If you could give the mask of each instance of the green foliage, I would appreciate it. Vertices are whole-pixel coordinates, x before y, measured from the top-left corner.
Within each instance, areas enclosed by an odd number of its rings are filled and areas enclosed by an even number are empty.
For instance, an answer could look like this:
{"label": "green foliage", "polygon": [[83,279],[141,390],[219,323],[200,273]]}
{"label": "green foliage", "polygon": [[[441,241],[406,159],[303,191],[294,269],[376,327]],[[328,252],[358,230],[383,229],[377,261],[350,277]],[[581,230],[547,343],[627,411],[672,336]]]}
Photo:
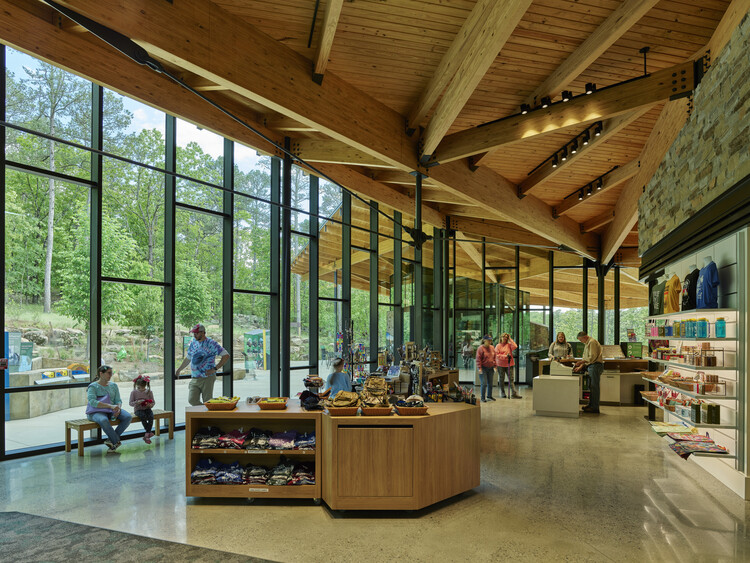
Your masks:
{"label": "green foliage", "polygon": [[208,294],[210,287],[209,281],[203,272],[192,262],[178,263],[177,274],[178,282],[175,287],[175,296],[176,318],[177,322],[184,327],[190,327],[198,323],[205,323],[211,312],[211,304]]}

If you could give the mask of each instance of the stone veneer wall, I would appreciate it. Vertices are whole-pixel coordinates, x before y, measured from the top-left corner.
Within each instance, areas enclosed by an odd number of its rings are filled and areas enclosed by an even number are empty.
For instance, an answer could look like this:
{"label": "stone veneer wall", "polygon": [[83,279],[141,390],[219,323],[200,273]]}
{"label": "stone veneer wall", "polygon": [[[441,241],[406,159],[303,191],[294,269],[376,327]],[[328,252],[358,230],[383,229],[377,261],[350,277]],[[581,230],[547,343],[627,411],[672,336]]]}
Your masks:
{"label": "stone veneer wall", "polygon": [[750,13],[746,15],[694,93],[694,108],[692,113],[651,180],[639,202],[639,248],[641,255],[710,202],[729,189],[750,173],[750,51],[748,43],[750,36]]}

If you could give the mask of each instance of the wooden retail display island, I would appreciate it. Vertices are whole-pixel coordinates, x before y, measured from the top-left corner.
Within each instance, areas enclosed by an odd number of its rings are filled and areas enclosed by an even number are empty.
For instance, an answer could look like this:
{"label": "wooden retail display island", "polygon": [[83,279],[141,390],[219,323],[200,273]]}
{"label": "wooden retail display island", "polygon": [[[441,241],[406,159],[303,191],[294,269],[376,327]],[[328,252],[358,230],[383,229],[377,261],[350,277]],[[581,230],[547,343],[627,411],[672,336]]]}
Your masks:
{"label": "wooden retail display island", "polygon": [[[412,510],[422,508],[479,486],[479,445],[480,407],[459,403],[430,403],[426,416],[333,417],[319,411],[308,412],[301,409],[297,401],[290,401],[287,409],[282,411],[262,411],[255,405],[240,403],[235,411],[209,411],[203,406],[186,408],[186,496],[258,498],[322,498],[332,509],[367,510]],[[297,486],[219,485],[193,485],[189,479],[198,459],[209,457],[228,463],[238,461],[243,464],[275,465],[282,454],[291,459],[315,462],[316,485]],[[317,447],[315,451],[295,450],[198,450],[192,448],[192,437],[199,428],[211,425],[227,432],[240,428],[247,430],[252,427],[275,431],[289,430],[316,431]]]}

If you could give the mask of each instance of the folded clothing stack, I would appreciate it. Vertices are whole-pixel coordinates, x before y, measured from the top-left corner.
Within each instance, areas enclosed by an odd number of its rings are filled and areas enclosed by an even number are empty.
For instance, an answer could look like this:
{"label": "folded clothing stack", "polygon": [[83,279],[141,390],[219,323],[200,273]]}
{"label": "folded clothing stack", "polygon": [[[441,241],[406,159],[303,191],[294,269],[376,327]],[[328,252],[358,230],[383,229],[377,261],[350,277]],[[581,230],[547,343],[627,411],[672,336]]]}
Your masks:
{"label": "folded clothing stack", "polygon": [[289,482],[293,473],[294,468],[294,464],[288,460],[282,455],[279,464],[270,470],[268,475],[267,484],[273,486],[280,486],[287,485]]}
{"label": "folded clothing stack", "polygon": [[289,450],[294,449],[297,435],[296,431],[290,430],[292,431],[277,432],[272,435],[269,442],[270,449],[285,450]]}
{"label": "folded clothing stack", "polygon": [[313,466],[311,464],[301,463],[294,467],[291,479],[289,480],[288,485],[315,485],[315,475]]}
{"label": "folded clothing stack", "polygon": [[249,464],[245,467],[244,474],[244,484],[259,484],[266,485],[268,470],[266,467]]}
{"label": "folded clothing stack", "polygon": [[218,440],[218,447],[226,449],[242,449],[247,436],[248,435],[241,430],[232,430],[231,432],[221,435]]}
{"label": "folded clothing stack", "polygon": [[219,438],[221,435],[221,431],[218,427],[203,427],[199,429],[194,436],[192,442],[192,447],[199,449],[214,449],[219,447]]}
{"label": "folded clothing stack", "polygon": [[205,458],[198,461],[193,472],[191,474],[191,484],[216,484],[216,463],[209,458]]}
{"label": "folded clothing stack", "polygon": [[216,484],[243,484],[244,478],[244,471],[238,461],[231,464],[220,464],[216,471]]}
{"label": "folded clothing stack", "polygon": [[248,433],[243,444],[243,449],[251,449],[264,450],[269,449],[269,441],[271,436],[271,432],[262,430],[257,428],[252,428]]}
{"label": "folded clothing stack", "polygon": [[315,449],[316,443],[316,437],[315,432],[308,433],[298,434],[295,440],[294,449],[303,450],[311,450]]}
{"label": "folded clothing stack", "polygon": [[304,409],[308,411],[315,410],[323,410],[323,406],[318,395],[308,390],[306,390],[300,394],[299,398],[300,402]]}

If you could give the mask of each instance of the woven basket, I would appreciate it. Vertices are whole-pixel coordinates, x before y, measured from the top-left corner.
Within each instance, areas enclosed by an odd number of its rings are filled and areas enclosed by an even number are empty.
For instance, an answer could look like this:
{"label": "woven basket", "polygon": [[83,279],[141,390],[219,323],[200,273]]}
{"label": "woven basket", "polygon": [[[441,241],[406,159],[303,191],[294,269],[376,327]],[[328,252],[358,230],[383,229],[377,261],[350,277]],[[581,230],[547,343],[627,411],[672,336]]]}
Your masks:
{"label": "woven basket", "polygon": [[356,416],[359,407],[327,407],[329,415],[334,416]]}
{"label": "woven basket", "polygon": [[203,405],[210,411],[230,411],[236,409],[237,401],[229,403],[211,403],[207,402]]}
{"label": "woven basket", "polygon": [[362,414],[365,416],[389,416],[392,411],[392,406],[386,407],[362,407]]}
{"label": "woven basket", "polygon": [[287,407],[287,402],[288,398],[284,398],[284,402],[279,402],[271,403],[265,402],[262,400],[257,403],[257,404],[261,410],[285,410]]}
{"label": "woven basket", "polygon": [[419,416],[426,415],[429,407],[404,407],[396,406],[397,413],[401,416]]}

